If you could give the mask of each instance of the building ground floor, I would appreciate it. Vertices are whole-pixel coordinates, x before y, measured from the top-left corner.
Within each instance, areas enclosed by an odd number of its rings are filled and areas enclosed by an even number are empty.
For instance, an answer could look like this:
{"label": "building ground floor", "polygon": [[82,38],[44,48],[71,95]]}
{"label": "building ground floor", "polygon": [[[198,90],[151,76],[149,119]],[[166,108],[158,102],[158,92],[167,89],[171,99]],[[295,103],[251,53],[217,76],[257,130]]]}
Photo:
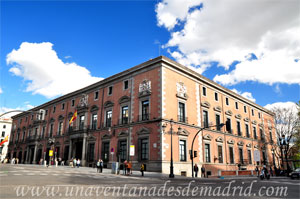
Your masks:
{"label": "building ground floor", "polygon": [[[198,130],[197,128],[190,126],[183,127],[176,123],[172,128],[166,129],[168,133],[162,132],[161,123],[156,123],[152,123],[142,124],[133,126],[104,129],[100,131],[94,130],[71,131],[59,136],[49,137],[42,138],[38,136],[33,139],[25,139],[16,143],[10,143],[7,158],[18,158],[20,163],[33,164],[40,164],[45,160],[49,163],[53,163],[55,160],[64,161],[66,166],[74,158],[81,160],[81,166],[94,167],[97,160],[102,158],[105,168],[110,168],[113,161],[118,162],[131,161],[134,170],[139,170],[142,162],[146,165],[146,170],[166,173],[170,173],[171,147],[173,156],[174,174],[181,175],[191,176],[192,170],[191,157],[190,157],[192,141]],[[273,147],[270,144],[247,138],[237,136],[219,131],[210,130],[201,132],[194,141],[193,156],[194,164],[198,164],[199,172],[203,166],[205,173],[212,176],[219,176],[221,171],[254,170],[256,166],[269,165],[267,166],[277,165],[271,152]],[[255,151],[259,152],[258,162]],[[182,129],[181,131],[171,132],[175,129]]]}

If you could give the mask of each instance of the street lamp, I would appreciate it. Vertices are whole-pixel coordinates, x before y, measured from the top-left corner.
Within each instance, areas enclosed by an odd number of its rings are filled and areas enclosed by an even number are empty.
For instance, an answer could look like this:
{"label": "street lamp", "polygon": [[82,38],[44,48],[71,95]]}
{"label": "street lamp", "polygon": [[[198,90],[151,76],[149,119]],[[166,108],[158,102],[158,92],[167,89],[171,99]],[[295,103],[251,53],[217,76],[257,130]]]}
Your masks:
{"label": "street lamp", "polygon": [[[171,127],[169,132],[171,135],[171,158],[170,167],[170,171],[169,178],[174,178],[174,173],[173,169],[174,171],[173,162],[173,153],[172,146],[173,148],[172,143],[172,137],[173,133],[176,133],[174,132],[173,131],[173,127],[172,127],[174,122],[172,118],[170,121],[170,123],[169,121]],[[164,133],[165,131],[166,126],[167,128],[167,123],[165,123],[162,125],[163,131]],[[181,130],[180,126],[178,129],[178,132],[182,131]]]}
{"label": "street lamp", "polygon": [[219,124],[211,126],[200,128],[196,134],[195,135],[192,142],[191,149],[191,155],[190,153],[192,168],[192,176],[194,179],[194,165],[193,167],[194,163],[193,160],[194,156],[193,154],[194,150],[193,152],[193,147],[195,139],[200,132],[205,129],[213,127],[217,127],[221,128],[226,124],[222,123],[220,124]]}

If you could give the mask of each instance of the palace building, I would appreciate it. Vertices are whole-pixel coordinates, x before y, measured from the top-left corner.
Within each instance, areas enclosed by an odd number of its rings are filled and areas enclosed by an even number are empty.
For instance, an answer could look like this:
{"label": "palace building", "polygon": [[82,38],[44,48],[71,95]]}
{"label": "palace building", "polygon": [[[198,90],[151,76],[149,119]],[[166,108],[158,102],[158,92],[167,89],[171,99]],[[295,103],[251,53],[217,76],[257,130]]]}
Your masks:
{"label": "palace building", "polygon": [[[274,117],[273,113],[249,100],[225,88],[190,69],[164,56],[161,56],[143,63],[84,88],[60,97],[13,117],[13,125],[9,145],[9,158],[18,157],[22,163],[31,164],[38,164],[43,159],[60,158],[67,162],[73,158],[79,158],[84,166],[92,166],[100,157],[104,162],[105,167],[111,167],[111,162],[128,160],[132,161],[133,169],[139,169],[141,163],[145,163],[147,171],[158,171],[164,173],[170,173],[171,147],[173,150],[174,174],[191,175],[191,165],[190,152],[193,138],[200,129],[206,127],[196,137],[193,148],[194,161],[199,167],[204,166],[209,174],[217,176],[220,171],[253,170],[257,164],[271,165],[275,164],[272,147],[277,140],[274,127]],[[68,123],[77,110],[77,118],[70,124]],[[228,126],[219,127],[218,125],[227,121]],[[53,156],[49,157],[49,150],[53,150]]]}

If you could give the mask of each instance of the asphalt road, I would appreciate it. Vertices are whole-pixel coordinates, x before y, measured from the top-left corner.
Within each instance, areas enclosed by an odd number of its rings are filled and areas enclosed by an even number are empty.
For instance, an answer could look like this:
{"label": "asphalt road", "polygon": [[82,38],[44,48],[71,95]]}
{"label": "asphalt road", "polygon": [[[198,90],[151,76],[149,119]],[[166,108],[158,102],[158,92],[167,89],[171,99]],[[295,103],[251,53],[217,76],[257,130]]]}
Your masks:
{"label": "asphalt road", "polygon": [[0,166],[0,198],[83,198],[179,198],[252,198],[300,198],[300,181],[287,178],[274,178],[262,181],[255,177],[223,179],[211,178],[190,178],[177,176],[170,180],[167,175],[147,172],[143,178],[138,171],[129,176],[110,174],[110,169],[105,169],[103,173],[96,173],[96,169],[87,168],[53,167],[46,167],[35,165],[14,165],[6,164]]}

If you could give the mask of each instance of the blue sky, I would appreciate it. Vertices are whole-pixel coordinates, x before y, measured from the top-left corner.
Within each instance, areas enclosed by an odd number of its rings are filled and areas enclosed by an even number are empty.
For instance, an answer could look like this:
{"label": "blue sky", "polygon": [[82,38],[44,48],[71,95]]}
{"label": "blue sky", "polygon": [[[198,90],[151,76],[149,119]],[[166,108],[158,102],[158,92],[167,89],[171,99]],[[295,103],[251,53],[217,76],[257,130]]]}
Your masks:
{"label": "blue sky", "polygon": [[[27,109],[44,103],[56,97],[127,69],[157,56],[161,54],[192,68],[207,77],[216,81],[220,84],[241,94],[263,106],[280,102],[295,102],[300,100],[300,62],[294,61],[300,58],[300,38],[293,33],[299,31],[299,6],[296,1],[291,0],[289,5],[273,5],[269,12],[264,11],[266,6],[270,8],[271,4],[268,0],[264,3],[254,3],[250,6],[243,0],[239,4],[234,1],[229,4],[215,3],[204,0],[186,1],[175,0],[151,1],[45,1],[11,1],[5,0],[1,2],[0,69],[0,113],[13,109]],[[63,71],[65,77],[58,76],[56,71]],[[252,52],[258,59],[248,58]],[[78,82],[71,88],[72,81]],[[269,20],[268,15],[272,16]]]}

